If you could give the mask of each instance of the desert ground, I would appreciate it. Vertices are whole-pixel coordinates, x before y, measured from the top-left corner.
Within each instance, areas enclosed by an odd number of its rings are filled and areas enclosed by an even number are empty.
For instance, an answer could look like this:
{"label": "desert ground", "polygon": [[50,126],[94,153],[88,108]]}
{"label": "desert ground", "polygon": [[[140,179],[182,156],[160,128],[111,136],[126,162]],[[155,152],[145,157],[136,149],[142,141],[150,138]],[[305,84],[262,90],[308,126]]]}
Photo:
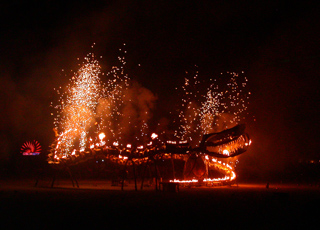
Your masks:
{"label": "desert ground", "polygon": [[0,184],[1,224],[6,229],[11,229],[18,226],[39,229],[55,229],[78,228],[125,229],[129,228],[144,229],[183,229],[187,228],[208,229],[237,229],[247,227],[259,229],[286,229],[290,227],[296,229],[309,227],[318,225],[320,198],[319,199],[320,189],[317,185],[275,184],[270,183],[268,189],[265,183],[246,183],[235,184],[231,186],[191,187],[180,186],[179,192],[156,191],[154,186],[144,187],[142,191],[138,185],[138,191],[134,191],[134,182],[126,183],[122,192],[121,186],[111,186],[111,181],[97,181],[93,180],[79,181],[80,188],[73,187],[70,180],[57,180],[52,189],[49,181],[40,181],[35,188],[33,180],[2,180]]}

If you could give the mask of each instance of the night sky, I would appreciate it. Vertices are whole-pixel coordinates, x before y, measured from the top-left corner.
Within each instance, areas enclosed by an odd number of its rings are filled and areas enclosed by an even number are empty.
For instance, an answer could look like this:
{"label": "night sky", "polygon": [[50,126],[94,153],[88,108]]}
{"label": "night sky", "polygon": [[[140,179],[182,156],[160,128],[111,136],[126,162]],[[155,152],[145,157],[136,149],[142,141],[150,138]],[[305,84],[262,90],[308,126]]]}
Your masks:
{"label": "night sky", "polygon": [[[194,65],[198,65],[199,75],[202,79],[213,78],[223,72],[232,71],[237,72],[244,71],[249,80],[248,88],[251,92],[247,130],[252,138],[253,144],[250,150],[242,155],[239,167],[246,170],[249,174],[261,170],[261,173],[285,170],[288,164],[303,159],[320,159],[318,151],[319,135],[319,67],[320,52],[319,4],[315,1],[302,1],[298,3],[294,1],[187,1],[131,1],[104,1],[68,3],[53,1],[38,2],[34,1],[1,3],[1,48],[0,52],[1,82],[0,98],[1,106],[0,161],[6,161],[19,152],[19,148],[25,141],[35,139],[42,143],[44,151],[54,138],[52,110],[50,104],[57,96],[53,88],[66,85],[70,76],[65,74],[77,69],[77,65],[87,53],[94,51],[97,56],[103,56],[99,60],[104,72],[108,72],[112,66],[117,64],[118,49],[126,42],[127,57],[127,69],[130,77],[155,94],[158,98],[155,113],[155,119],[160,119],[168,115],[172,108],[167,102],[176,96],[175,87],[181,87],[186,71],[194,70]],[[96,43],[92,51],[92,43]]]}

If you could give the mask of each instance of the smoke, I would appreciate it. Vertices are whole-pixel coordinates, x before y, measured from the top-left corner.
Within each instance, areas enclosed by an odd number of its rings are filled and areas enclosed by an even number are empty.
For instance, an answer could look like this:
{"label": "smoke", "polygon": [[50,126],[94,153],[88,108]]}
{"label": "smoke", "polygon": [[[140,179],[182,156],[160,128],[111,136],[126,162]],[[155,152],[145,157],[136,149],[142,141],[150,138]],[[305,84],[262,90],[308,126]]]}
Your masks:
{"label": "smoke", "polygon": [[223,131],[223,130],[231,128],[237,125],[236,121],[235,123],[234,121],[235,115],[230,113],[222,113],[217,116],[214,117],[214,123],[211,123],[216,125],[211,125],[211,129],[210,131],[211,133],[215,133]]}
{"label": "smoke", "polygon": [[[251,147],[242,157],[243,167],[247,169],[251,167],[253,172],[283,170],[285,164],[293,158],[299,159],[318,158],[318,148],[319,112],[317,104],[319,100],[319,70],[318,25],[319,15],[316,11],[317,7],[304,6],[306,11],[294,4],[290,7],[281,7],[275,11],[273,5],[257,9],[243,5],[240,9],[231,4],[214,7],[202,7],[193,15],[193,7],[188,10],[179,6],[155,5],[151,10],[148,3],[137,4],[132,1],[118,1],[114,3],[104,3],[99,6],[89,2],[83,5],[64,4],[63,9],[51,3],[41,7],[33,7],[29,10],[16,4],[2,15],[5,32],[2,37],[1,67],[0,86],[1,105],[0,142],[2,150],[0,156],[9,155],[16,152],[24,141],[34,139],[39,140],[44,150],[53,139],[51,111],[48,106],[54,98],[52,88],[67,85],[68,78],[61,75],[61,69],[77,69],[76,58],[85,55],[93,41],[97,43],[97,49],[108,63],[103,62],[103,68],[113,66],[110,62],[117,54],[117,47],[124,42],[135,48],[127,54],[133,54],[133,59],[142,64],[146,77],[140,74],[141,80],[160,95],[169,94],[168,99],[172,98],[168,83],[178,82],[179,74],[192,63],[196,63],[201,67],[219,71],[247,69],[253,90],[249,110],[254,112],[258,121],[247,124],[248,132],[254,141]],[[115,119],[115,125],[109,128],[120,137],[127,133],[129,141],[136,135],[141,136],[141,126],[146,128],[143,121],[150,122],[154,113],[156,97],[149,91],[141,86],[131,85],[117,118],[108,115],[114,107],[108,98],[101,99],[98,113],[103,113],[104,125]],[[231,119],[224,112],[210,132],[218,132],[231,124],[224,122]],[[166,130],[169,122],[165,117],[160,123],[159,129]],[[134,125],[140,128],[137,135],[134,131]],[[150,74],[154,74],[155,78],[149,78]],[[208,115],[208,120],[214,119]]]}
{"label": "smoke", "polygon": [[149,123],[153,117],[153,111],[154,111],[157,98],[152,92],[135,81],[131,81],[131,84],[123,88],[125,89],[116,95],[121,98],[121,102],[112,98],[106,98],[100,99],[97,109],[97,115],[102,117],[103,128],[109,141],[114,141],[118,140],[122,143],[128,143],[143,142],[150,136]]}
{"label": "smoke", "polygon": [[133,138],[134,138],[138,141],[142,141],[150,135],[149,130],[149,125],[148,123],[152,117],[152,112],[155,107],[155,102],[157,98],[151,91],[145,88],[138,83],[133,81],[131,86],[126,89],[124,93],[125,97],[124,98],[124,105],[122,111],[122,118],[120,121],[120,125],[123,129],[124,139],[127,141],[134,141]]}
{"label": "smoke", "polygon": [[199,112],[200,106],[198,105],[200,104],[195,101],[190,101],[184,112],[184,123],[181,128],[183,129],[184,138],[191,140],[191,144],[194,148],[201,140],[202,136],[201,132],[199,128]]}

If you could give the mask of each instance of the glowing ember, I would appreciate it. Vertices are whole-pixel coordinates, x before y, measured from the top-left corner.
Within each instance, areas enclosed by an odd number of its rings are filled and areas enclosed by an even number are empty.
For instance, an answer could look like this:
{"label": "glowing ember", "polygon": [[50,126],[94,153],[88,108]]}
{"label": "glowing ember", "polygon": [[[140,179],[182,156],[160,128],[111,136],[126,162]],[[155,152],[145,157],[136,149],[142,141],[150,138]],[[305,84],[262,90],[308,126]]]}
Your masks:
{"label": "glowing ember", "polygon": [[99,138],[101,141],[105,138],[105,134],[104,133],[100,133],[99,136]]}
{"label": "glowing ember", "polygon": [[223,149],[223,154],[229,156],[229,152],[226,148],[224,151]]}
{"label": "glowing ember", "polygon": [[159,137],[158,136],[156,133],[152,133],[151,136],[151,137],[153,140]]}

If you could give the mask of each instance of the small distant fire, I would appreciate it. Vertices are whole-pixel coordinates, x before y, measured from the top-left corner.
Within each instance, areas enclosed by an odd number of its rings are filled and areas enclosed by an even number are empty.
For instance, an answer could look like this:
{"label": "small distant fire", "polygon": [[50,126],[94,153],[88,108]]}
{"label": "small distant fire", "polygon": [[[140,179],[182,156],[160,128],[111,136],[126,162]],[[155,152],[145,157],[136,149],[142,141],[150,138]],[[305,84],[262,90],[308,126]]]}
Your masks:
{"label": "small distant fire", "polygon": [[41,146],[39,142],[35,140],[31,141],[28,141],[23,144],[21,148],[21,151],[22,155],[27,156],[32,156],[39,155],[41,152]]}

